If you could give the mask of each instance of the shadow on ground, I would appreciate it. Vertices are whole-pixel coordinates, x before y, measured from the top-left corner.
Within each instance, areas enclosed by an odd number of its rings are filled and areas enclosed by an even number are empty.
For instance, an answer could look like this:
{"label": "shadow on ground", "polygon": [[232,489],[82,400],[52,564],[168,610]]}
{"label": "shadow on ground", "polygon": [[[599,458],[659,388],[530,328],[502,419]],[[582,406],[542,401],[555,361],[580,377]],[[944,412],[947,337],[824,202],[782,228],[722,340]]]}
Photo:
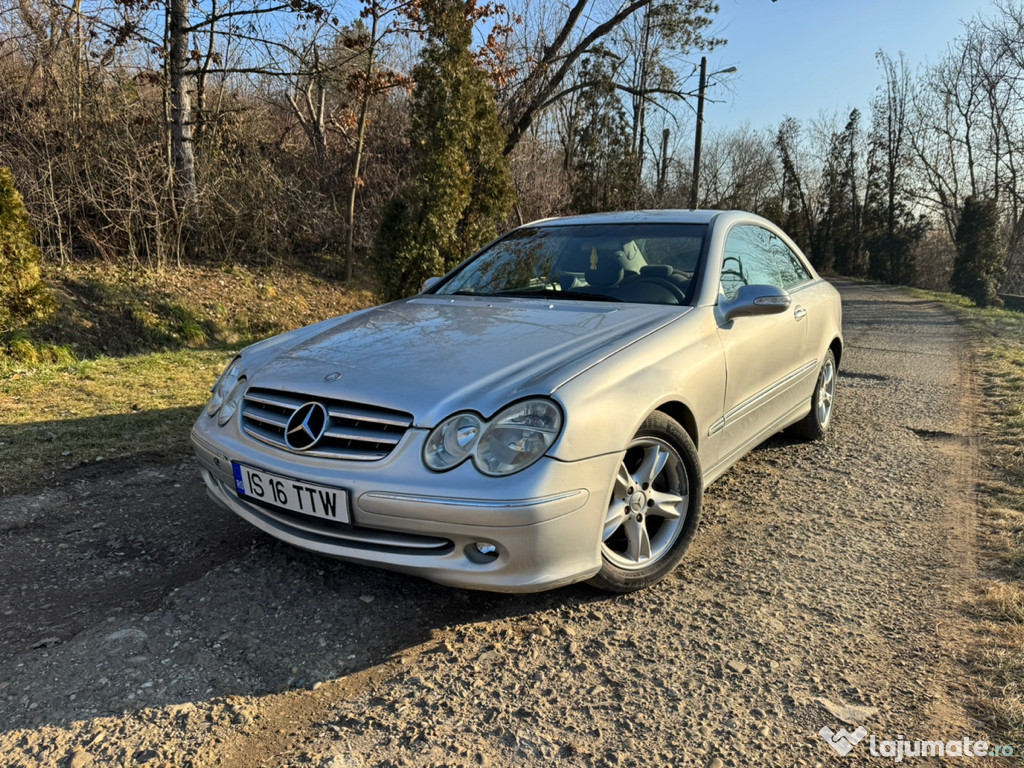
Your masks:
{"label": "shadow on ground", "polygon": [[0,507],[0,730],[56,725],[144,708],[203,701],[230,695],[259,695],[306,687],[375,666],[395,653],[430,639],[435,630],[609,598],[583,585],[537,595],[511,596],[455,590],[403,575],[354,566],[297,550],[262,534],[208,500],[191,456],[171,461],[107,462],[76,471],[63,483],[33,494],[5,497]]}

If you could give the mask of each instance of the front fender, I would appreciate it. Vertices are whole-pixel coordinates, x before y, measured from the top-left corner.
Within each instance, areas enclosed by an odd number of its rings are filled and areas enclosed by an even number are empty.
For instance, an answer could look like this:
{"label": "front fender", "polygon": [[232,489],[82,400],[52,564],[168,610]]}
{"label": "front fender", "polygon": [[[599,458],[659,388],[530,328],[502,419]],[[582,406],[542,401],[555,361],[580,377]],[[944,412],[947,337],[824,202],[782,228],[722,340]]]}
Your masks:
{"label": "front fender", "polygon": [[563,461],[572,461],[624,450],[646,417],[655,410],[663,409],[670,413],[684,406],[692,416],[696,433],[694,440],[703,466],[715,462],[714,441],[708,437],[709,426],[721,417],[726,375],[724,356],[711,308],[699,308],[653,334],[632,344],[557,388],[554,395],[564,406],[567,422],[561,436],[549,452],[550,456]]}

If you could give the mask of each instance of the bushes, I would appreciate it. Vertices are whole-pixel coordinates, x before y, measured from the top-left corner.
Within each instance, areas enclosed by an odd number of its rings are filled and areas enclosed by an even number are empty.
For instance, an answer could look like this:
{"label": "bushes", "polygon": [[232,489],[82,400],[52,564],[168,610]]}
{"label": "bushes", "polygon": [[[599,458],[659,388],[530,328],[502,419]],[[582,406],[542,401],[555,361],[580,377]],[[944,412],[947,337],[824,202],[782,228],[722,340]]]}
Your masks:
{"label": "bushes", "polygon": [[31,323],[45,319],[55,308],[53,297],[42,282],[40,274],[40,252],[34,242],[34,233],[29,223],[22,199],[15,187],[12,173],[7,167],[0,167],[0,334],[5,336]]}

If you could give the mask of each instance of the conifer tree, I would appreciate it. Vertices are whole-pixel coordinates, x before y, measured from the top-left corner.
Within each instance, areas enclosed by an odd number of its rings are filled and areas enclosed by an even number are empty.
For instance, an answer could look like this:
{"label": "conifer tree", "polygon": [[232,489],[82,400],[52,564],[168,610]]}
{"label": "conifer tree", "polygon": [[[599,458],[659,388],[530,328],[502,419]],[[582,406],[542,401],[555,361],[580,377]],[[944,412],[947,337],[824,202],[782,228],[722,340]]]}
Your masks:
{"label": "conifer tree", "polygon": [[381,298],[389,301],[417,292],[425,278],[445,273],[497,235],[512,209],[514,195],[507,161],[503,153],[506,138],[499,125],[493,88],[484,72],[476,66],[470,50],[475,2],[458,0],[422,0],[419,13],[427,34],[421,61],[414,71],[415,90],[411,106],[410,144],[415,165],[413,180],[392,202],[385,213],[375,248]]}
{"label": "conifer tree", "polygon": [[34,235],[21,197],[14,185],[13,175],[8,168],[0,166],[0,334],[6,334],[43,317],[53,310],[54,300],[40,277],[40,252],[34,241]]}
{"label": "conifer tree", "polygon": [[1002,305],[996,291],[1004,274],[1005,250],[1000,242],[998,215],[995,202],[990,199],[981,199],[970,195],[965,201],[959,224],[955,232],[956,256],[950,284],[953,291],[971,299],[980,307]]}
{"label": "conifer tree", "polygon": [[585,121],[579,135],[572,186],[572,207],[574,211],[582,213],[631,209],[635,207],[638,178],[636,174],[637,161],[630,148],[630,138],[626,115],[609,72],[599,61],[584,61],[582,80],[593,80],[593,85],[583,91],[580,101],[580,111]]}

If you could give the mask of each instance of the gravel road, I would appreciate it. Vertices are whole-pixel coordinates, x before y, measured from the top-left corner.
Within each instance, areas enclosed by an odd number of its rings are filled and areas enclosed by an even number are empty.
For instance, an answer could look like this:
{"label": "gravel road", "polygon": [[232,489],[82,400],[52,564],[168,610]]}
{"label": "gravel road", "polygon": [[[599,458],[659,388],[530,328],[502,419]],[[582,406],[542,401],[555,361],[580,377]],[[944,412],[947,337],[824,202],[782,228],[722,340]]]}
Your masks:
{"label": "gravel road", "polygon": [[[642,593],[613,598],[582,585],[528,597],[454,591],[401,575],[366,570],[302,553],[262,536],[207,501],[190,457],[171,464],[95,464],[81,467],[57,488],[0,500],[0,759],[4,766],[200,766],[353,768],[365,766],[754,766],[881,765],[893,759],[871,755],[867,738],[841,760],[818,730],[864,729],[881,740],[958,740],[988,736],[969,716],[973,685],[961,666],[977,559],[971,477],[975,466],[970,340],[943,309],[884,288],[843,284],[847,337],[833,430],[825,442],[808,446],[776,436],[709,488],[702,525],[685,563],[665,583]],[[909,765],[954,765],[957,759],[906,758]]]}

